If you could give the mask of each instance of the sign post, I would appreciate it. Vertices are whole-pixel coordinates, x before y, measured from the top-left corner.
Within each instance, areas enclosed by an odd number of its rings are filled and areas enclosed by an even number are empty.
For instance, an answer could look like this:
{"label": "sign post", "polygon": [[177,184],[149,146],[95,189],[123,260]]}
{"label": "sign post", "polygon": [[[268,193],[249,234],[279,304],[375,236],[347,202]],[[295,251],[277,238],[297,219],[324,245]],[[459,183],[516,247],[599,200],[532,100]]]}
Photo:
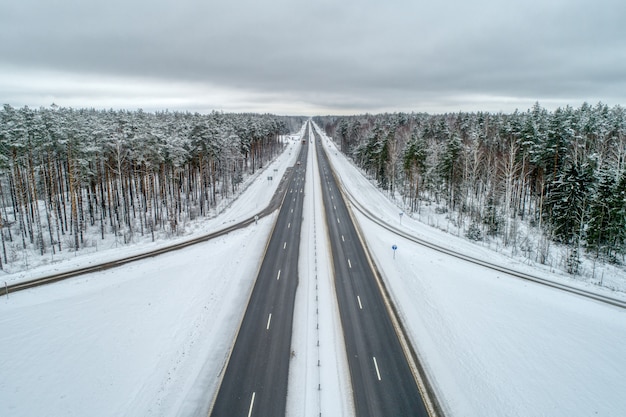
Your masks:
{"label": "sign post", "polygon": [[402,218],[404,213],[402,212],[399,213],[400,225],[402,224]]}
{"label": "sign post", "polygon": [[395,259],[395,254],[397,249],[397,245],[393,244],[395,245],[392,245],[393,255],[393,259]]}

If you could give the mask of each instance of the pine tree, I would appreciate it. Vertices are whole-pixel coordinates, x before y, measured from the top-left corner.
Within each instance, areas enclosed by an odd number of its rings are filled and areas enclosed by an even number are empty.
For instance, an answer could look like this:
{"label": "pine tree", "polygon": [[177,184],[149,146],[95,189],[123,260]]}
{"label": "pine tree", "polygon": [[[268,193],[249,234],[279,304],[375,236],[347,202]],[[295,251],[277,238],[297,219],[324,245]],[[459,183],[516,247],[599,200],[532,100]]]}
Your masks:
{"label": "pine tree", "polygon": [[460,170],[458,167],[458,162],[460,154],[461,154],[462,146],[459,136],[455,134],[449,134],[447,138],[443,152],[440,157],[437,167],[438,172],[445,185],[448,207],[452,209],[456,209],[456,204],[458,197],[458,182],[460,178]]}
{"label": "pine tree", "polygon": [[410,202],[411,211],[415,211],[419,208],[420,190],[420,178],[424,175],[427,166],[426,162],[428,157],[428,146],[425,140],[418,133],[415,129],[404,151],[403,158],[403,167],[405,175],[408,179],[409,190],[408,195]]}
{"label": "pine tree", "polygon": [[552,185],[546,201],[548,220],[552,227],[552,233],[555,239],[560,242],[577,245],[584,229],[588,209],[589,197],[593,191],[594,181],[592,170],[590,164],[579,164],[571,162]]}
{"label": "pine tree", "polygon": [[616,186],[615,174],[605,171],[600,174],[600,177],[597,187],[590,205],[588,226],[586,232],[586,242],[588,250],[595,251],[597,255],[609,255],[611,248],[609,243],[613,241],[614,237],[616,231],[613,226],[615,219],[611,218],[615,214],[612,206],[612,202]]}

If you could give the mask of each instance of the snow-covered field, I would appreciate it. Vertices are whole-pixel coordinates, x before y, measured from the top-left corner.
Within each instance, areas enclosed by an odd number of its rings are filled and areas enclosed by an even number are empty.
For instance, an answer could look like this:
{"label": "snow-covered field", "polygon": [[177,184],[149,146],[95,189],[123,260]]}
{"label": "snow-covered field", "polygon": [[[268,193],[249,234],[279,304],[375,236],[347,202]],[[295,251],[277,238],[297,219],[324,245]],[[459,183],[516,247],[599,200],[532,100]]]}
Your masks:
{"label": "snow-covered field", "polygon": [[[190,248],[113,269],[10,295],[0,301],[0,416],[66,415],[71,416],[204,416],[219,383],[219,376],[240,321],[275,217],[270,216],[247,228]],[[356,215],[414,345],[422,358],[445,410],[452,416],[620,416],[626,414],[626,311],[471,265],[400,239],[359,214]],[[307,179],[298,293],[296,301],[288,407],[289,416],[348,416],[353,414],[345,355],[331,278],[319,189],[311,145]],[[377,210],[386,221],[399,223],[397,207],[378,191],[325,140],[343,182],[355,196]],[[218,229],[222,225],[251,216],[268,202],[274,187],[262,174],[222,214],[197,228],[199,234]],[[507,265],[563,281],[568,278],[550,274],[404,217],[402,227],[447,246]],[[103,251],[30,272],[31,277],[46,272],[45,268],[70,268],[120,255],[115,251]],[[277,169],[276,179],[294,160],[299,145],[294,145],[266,169]],[[129,250],[142,251],[154,246],[148,243]],[[391,245],[398,245],[394,260]]]}
{"label": "snow-covered field", "polygon": [[273,224],[273,218],[264,218],[258,225],[195,246],[182,252],[175,252],[106,271],[11,295],[0,303],[0,416],[100,416],[195,415],[195,411],[208,409],[207,393],[216,389],[217,379],[246,304],[256,271],[255,261],[262,257],[264,246],[262,236],[267,236]]}

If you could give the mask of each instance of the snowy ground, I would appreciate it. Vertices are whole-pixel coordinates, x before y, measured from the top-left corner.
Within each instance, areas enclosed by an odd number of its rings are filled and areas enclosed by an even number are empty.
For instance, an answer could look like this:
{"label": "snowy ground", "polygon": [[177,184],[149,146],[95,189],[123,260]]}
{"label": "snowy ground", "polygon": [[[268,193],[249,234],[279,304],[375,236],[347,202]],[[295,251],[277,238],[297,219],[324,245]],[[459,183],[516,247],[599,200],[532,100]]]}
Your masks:
{"label": "snowy ground", "polygon": [[[62,415],[75,416],[203,416],[216,390],[220,373],[240,321],[275,217],[270,216],[247,228],[194,247],[111,270],[9,295],[0,301],[0,416]],[[413,342],[421,356],[449,416],[617,416],[626,415],[626,311],[474,266],[402,240],[358,214],[357,217]],[[310,168],[307,178],[299,283],[295,311],[293,349],[287,410],[290,416],[349,416],[353,414],[345,355],[329,265],[328,251],[320,201],[319,181]],[[197,228],[201,234],[254,214],[270,200],[274,185],[261,173],[227,211]],[[559,280],[568,278],[534,268],[404,217],[401,227],[460,251]],[[336,151],[329,152],[346,186],[389,221],[399,223],[398,208],[372,186]],[[45,268],[70,268],[114,256],[120,252],[101,252],[43,268],[29,274],[45,274]],[[276,179],[296,157],[297,143],[266,170],[277,169]],[[144,251],[152,243],[131,250]],[[397,244],[395,260],[390,247]]]}

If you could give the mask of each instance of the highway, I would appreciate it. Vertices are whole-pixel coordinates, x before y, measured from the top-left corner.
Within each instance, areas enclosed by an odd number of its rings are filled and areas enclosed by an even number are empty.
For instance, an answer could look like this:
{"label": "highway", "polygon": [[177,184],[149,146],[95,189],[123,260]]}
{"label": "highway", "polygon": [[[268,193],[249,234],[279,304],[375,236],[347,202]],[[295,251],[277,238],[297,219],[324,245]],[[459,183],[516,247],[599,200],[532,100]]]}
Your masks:
{"label": "highway", "polygon": [[244,317],[242,321],[217,394],[209,415],[216,417],[249,416],[285,416],[294,304],[298,278],[298,261],[304,194],[304,183],[308,146],[303,145],[296,164],[287,180],[287,190],[262,262]]}
{"label": "highway", "polygon": [[316,139],[316,149],[322,184],[323,198],[332,253],[335,278],[335,286],[343,330],[352,384],[356,415],[360,417],[375,416],[429,416],[416,382],[394,328],[379,287],[345,203],[332,173],[327,156],[324,152],[320,140]]}
{"label": "highway", "polygon": [[[271,237],[234,344],[228,360],[221,374],[221,385],[211,405],[210,416],[285,416],[295,295],[298,282],[298,264],[304,194],[304,181],[309,146],[303,145],[296,164],[287,170],[270,204],[255,216],[216,232],[149,253],[126,257],[107,263],[0,288],[0,295],[54,282],[89,272],[110,268],[184,247],[219,236],[252,223],[257,218],[267,215],[280,208]],[[322,196],[328,232],[336,294],[345,341],[356,416],[430,416],[419,389],[403,348],[381,286],[371,265],[318,136],[315,147],[322,187]],[[352,206],[382,226],[408,239],[446,254],[531,281],[557,288],[624,308],[626,302],[548,281],[463,255],[416,237],[383,222],[355,197],[357,190],[344,190]],[[309,122],[303,138],[313,138],[312,126]]]}

